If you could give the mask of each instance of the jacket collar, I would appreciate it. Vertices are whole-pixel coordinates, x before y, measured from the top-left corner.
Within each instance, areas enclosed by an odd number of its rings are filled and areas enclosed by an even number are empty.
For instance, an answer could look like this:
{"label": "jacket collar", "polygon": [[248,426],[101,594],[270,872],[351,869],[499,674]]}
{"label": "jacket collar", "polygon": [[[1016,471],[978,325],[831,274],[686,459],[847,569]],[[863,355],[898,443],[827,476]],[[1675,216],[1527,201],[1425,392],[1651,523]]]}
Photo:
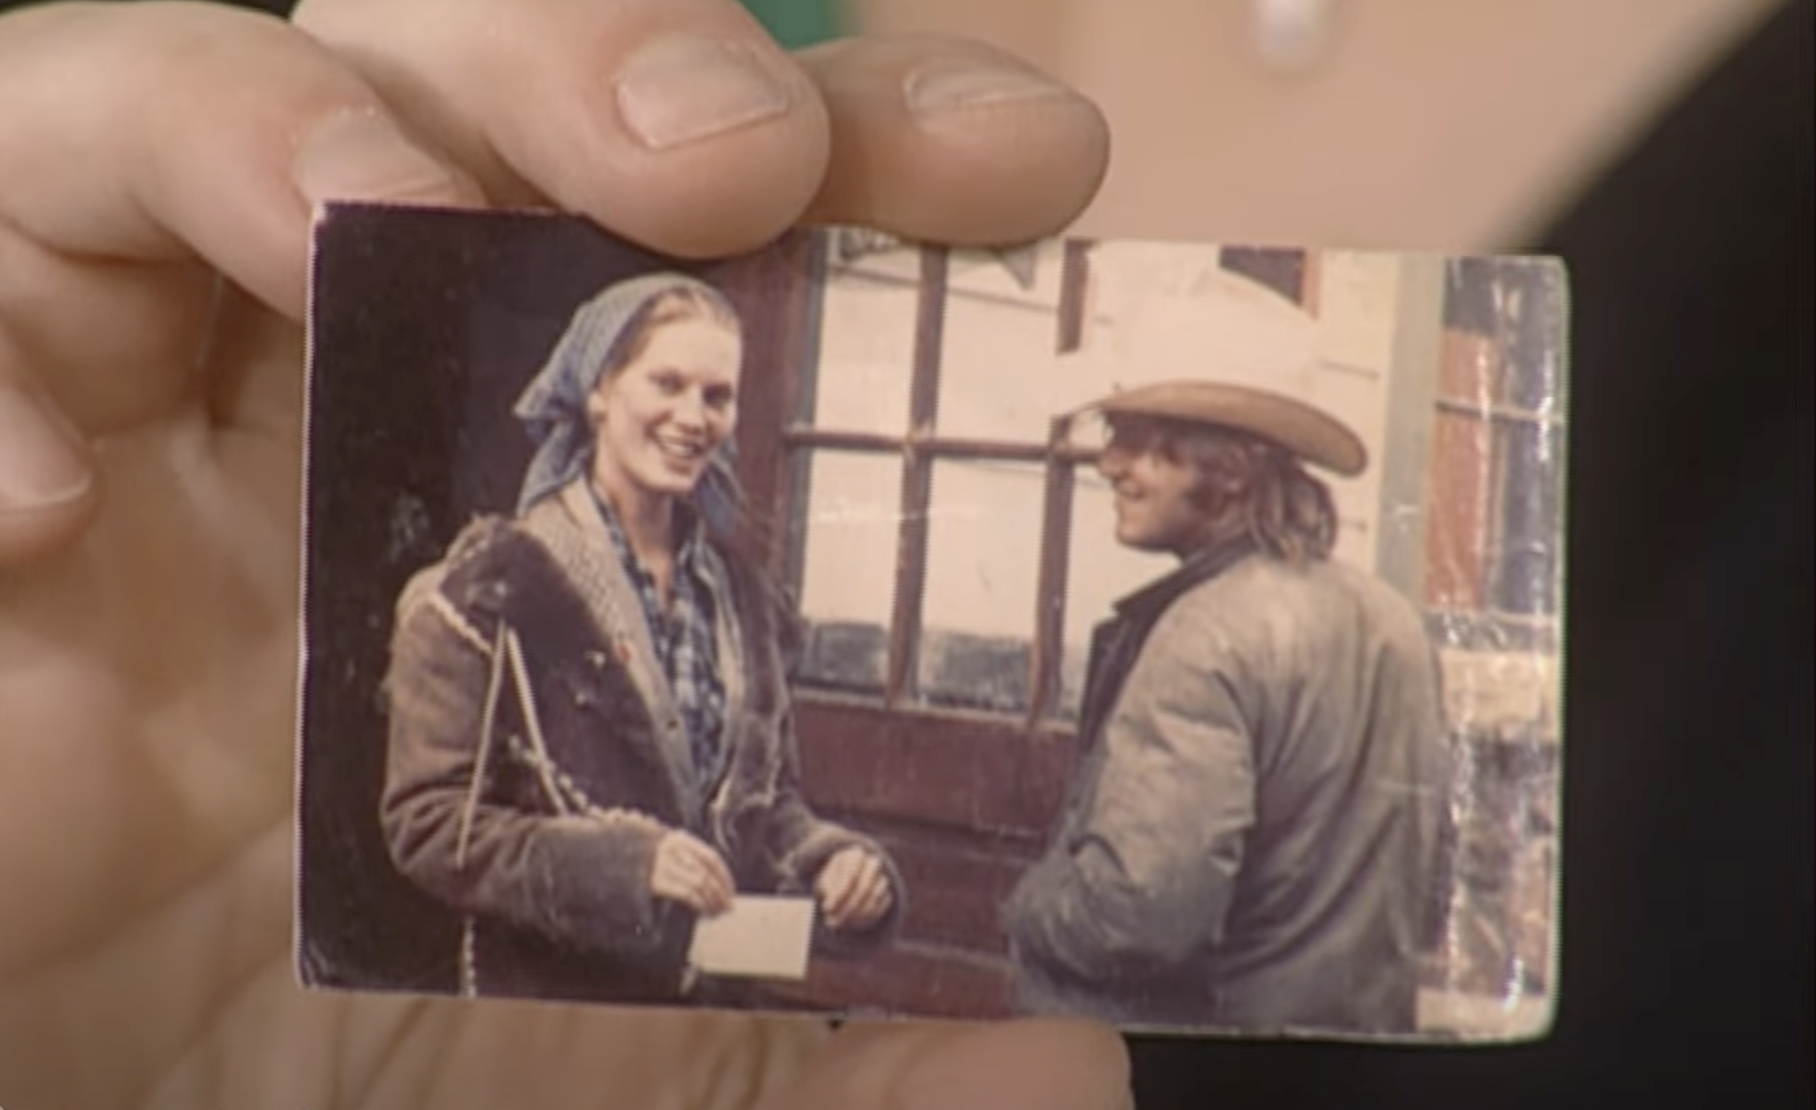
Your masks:
{"label": "jacket collar", "polygon": [[[702,552],[706,544],[705,531],[697,511],[686,498],[677,498],[673,506],[674,516],[673,532],[676,543],[674,556],[676,569],[698,577],[704,574]],[[584,485],[618,556],[628,566],[634,561],[641,565],[633,551],[621,520],[607,499],[591,481],[583,479],[577,482]]]}
{"label": "jacket collar", "polygon": [[613,547],[598,505],[583,477],[533,505],[523,518],[526,527],[545,544],[581,595],[594,624],[612,645],[651,714],[655,726],[660,757],[684,813],[698,813],[702,802],[700,787],[692,771],[692,756],[684,737],[667,725],[678,719],[678,712],[629,574]]}
{"label": "jacket collar", "polygon": [[1256,546],[1247,536],[1240,536],[1194,553],[1186,558],[1179,567],[1165,576],[1115,602],[1116,615],[1124,621],[1144,621],[1157,618],[1174,600],[1194,587],[1215,577],[1257,550]]}

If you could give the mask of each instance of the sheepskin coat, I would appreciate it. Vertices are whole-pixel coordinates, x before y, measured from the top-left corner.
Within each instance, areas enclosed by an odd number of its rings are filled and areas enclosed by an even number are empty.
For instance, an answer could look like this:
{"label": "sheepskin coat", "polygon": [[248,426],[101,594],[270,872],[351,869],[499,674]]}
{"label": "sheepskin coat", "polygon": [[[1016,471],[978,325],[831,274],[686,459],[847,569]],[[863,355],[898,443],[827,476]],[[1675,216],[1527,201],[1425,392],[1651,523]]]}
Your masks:
{"label": "sheepskin coat", "polygon": [[[442,561],[414,577],[398,602],[389,679],[390,735],[381,821],[392,859],[404,875],[464,918],[459,967],[463,991],[474,994],[664,1002],[688,998],[697,978],[686,965],[695,913],[649,893],[656,844],[671,830],[684,829],[715,847],[729,864],[741,893],[809,893],[823,863],[853,844],[889,859],[873,841],[814,815],[801,797],[786,676],[791,617],[753,571],[714,545],[702,560],[716,598],[718,652],[726,693],[723,772],[716,783],[698,780],[683,727],[630,579],[614,552],[584,480],[576,480],[515,519],[483,518],[467,528]],[[858,943],[886,936],[901,913],[901,876],[888,865],[897,903]]]}

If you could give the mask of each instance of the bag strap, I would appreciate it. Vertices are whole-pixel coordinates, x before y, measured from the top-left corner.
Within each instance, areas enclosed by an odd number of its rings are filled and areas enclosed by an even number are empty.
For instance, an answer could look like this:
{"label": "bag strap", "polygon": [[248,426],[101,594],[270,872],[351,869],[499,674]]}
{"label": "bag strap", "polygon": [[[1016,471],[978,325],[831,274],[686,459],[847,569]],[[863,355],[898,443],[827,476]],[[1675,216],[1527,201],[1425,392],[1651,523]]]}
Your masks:
{"label": "bag strap", "polygon": [[508,626],[501,621],[494,639],[489,677],[483,705],[478,749],[459,823],[455,848],[455,864],[457,869],[464,869],[474,819],[490,760],[498,703],[503,676],[506,638],[509,634]]}
{"label": "bag strap", "polygon": [[555,765],[550,755],[541,726],[520,640],[514,629],[503,626],[503,647],[511,670],[519,707],[532,755],[531,761],[551,804],[560,815],[571,815],[574,811],[556,778]]}

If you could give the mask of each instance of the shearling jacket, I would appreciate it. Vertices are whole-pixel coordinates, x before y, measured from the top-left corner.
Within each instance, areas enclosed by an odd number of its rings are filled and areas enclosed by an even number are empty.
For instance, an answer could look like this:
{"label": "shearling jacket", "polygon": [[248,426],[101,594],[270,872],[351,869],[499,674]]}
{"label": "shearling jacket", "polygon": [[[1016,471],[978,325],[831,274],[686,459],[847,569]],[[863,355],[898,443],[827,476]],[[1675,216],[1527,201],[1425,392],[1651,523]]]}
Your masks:
{"label": "shearling jacket", "polygon": [[1026,1010],[1082,1013],[1137,1027],[1398,1034],[1414,1031],[1420,950],[1430,938],[1437,846],[1447,793],[1449,759],[1434,656],[1414,606],[1380,581],[1331,561],[1294,566],[1244,548],[1209,553],[1124,602],[1094,640],[1085,714],[1086,759],[1049,852],[1026,873],[1005,910],[1021,1004]]}
{"label": "shearling jacket", "polygon": [[[840,849],[859,844],[888,862],[876,843],[812,814],[800,795],[784,654],[789,617],[753,572],[710,545],[703,561],[717,597],[718,652],[726,688],[724,773],[718,783],[697,783],[687,740],[634,590],[582,480],[511,520],[485,518],[468,527],[442,562],[418,574],[399,599],[389,676],[390,738],[381,820],[391,856],[401,872],[465,918],[459,970],[464,991],[481,994],[661,1002],[683,998],[694,978],[685,966],[694,911],[651,895],[648,888],[656,844],[671,829],[685,829],[713,846],[726,858],[741,892],[809,892],[822,864]],[[900,912],[901,878],[889,867],[898,904],[866,937],[885,935]]]}

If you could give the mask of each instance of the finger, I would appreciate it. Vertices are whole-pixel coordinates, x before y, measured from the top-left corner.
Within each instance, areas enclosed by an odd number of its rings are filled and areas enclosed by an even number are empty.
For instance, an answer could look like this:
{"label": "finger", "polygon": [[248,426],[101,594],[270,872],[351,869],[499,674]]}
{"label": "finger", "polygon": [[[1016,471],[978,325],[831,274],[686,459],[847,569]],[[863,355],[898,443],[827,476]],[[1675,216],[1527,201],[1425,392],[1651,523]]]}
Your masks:
{"label": "finger", "polygon": [[705,863],[707,876],[719,901],[729,908],[736,889],[735,881],[726,862],[717,852],[707,847]]}
{"label": "finger", "polygon": [[858,872],[857,883],[860,893],[867,893],[884,882],[884,872],[881,860],[867,853],[862,857]]}
{"label": "finger", "polygon": [[826,905],[826,916],[828,925],[836,930],[844,928],[849,924],[856,901],[856,884],[850,876],[846,876],[836,887]]}
{"label": "finger", "polygon": [[659,863],[652,873],[649,884],[650,892],[656,896],[678,901],[685,901],[685,885],[679,876],[674,873],[671,867]]}
{"label": "finger", "polygon": [[708,884],[701,882],[690,885],[688,893],[688,904],[702,916],[711,917],[718,916],[726,908]]}
{"label": "finger", "polygon": [[838,902],[841,922],[848,925],[857,914],[866,896],[866,889],[880,869],[880,863],[867,854],[854,856]]}
{"label": "finger", "polygon": [[875,922],[881,914],[884,907],[888,889],[881,862],[874,857],[867,855],[852,884],[852,892],[844,917],[844,926],[865,926]]}
{"label": "finger", "polygon": [[688,874],[704,898],[706,905],[716,910],[729,909],[735,889],[735,884],[723,860],[715,850],[693,836],[688,836],[678,844],[687,862]]}
{"label": "finger", "polygon": [[894,900],[889,880],[880,868],[864,885],[852,914],[853,920],[865,924],[873,923],[885,914]]}
{"label": "finger", "polygon": [[0,568],[63,548],[85,529],[102,492],[83,438],[174,411],[175,402],[192,396],[216,288],[210,266],[294,319],[304,311],[311,203],[332,196],[436,202],[477,198],[474,188],[400,137],[371,90],[311,42],[276,20],[202,5],[49,5],[0,17],[0,225],[0,512]]}
{"label": "finger", "polygon": [[699,913],[711,916],[721,911],[722,907],[714,897],[710,884],[700,877],[676,873],[663,876],[651,886],[652,893],[683,905]]}
{"label": "finger", "polygon": [[658,249],[684,255],[714,255],[756,247],[792,224],[818,189],[827,157],[828,130],[824,107],[812,82],[735,0],[474,0],[453,6],[442,0],[306,0],[292,18],[347,59],[479,177],[496,200],[513,203],[551,202]]}
{"label": "finger", "polygon": [[46,556],[72,542],[92,518],[99,501],[98,470],[83,437],[64,418],[53,400],[9,358],[4,343],[0,343],[0,566],[18,566]]}
{"label": "finger", "polygon": [[1093,1023],[1028,1019],[985,1026],[919,1025],[852,1025],[833,1037],[805,1071],[800,1084],[771,1094],[753,1110],[844,1110],[848,1107],[890,1106],[905,1110],[1113,1110],[1131,1106],[1127,1049],[1113,1030]]}
{"label": "finger", "polygon": [[69,255],[156,262],[199,256],[270,305],[297,319],[304,307],[312,203],[334,198],[460,203],[478,199],[470,183],[405,138],[372,89],[313,42],[275,19],[204,4],[50,5],[0,19],[0,165],[0,218],[44,245]]}
{"label": "finger", "polygon": [[834,887],[841,884],[849,869],[849,856],[844,852],[838,852],[829,857],[821,866],[815,881],[816,889],[829,896]]}
{"label": "finger", "polygon": [[690,889],[705,885],[704,871],[689,860],[678,856],[670,862],[665,876],[670,883],[679,887]]}
{"label": "finger", "polygon": [[728,890],[720,884],[712,879],[703,875],[693,882],[691,889],[694,897],[698,899],[697,908],[711,915],[716,915],[728,911],[732,905],[732,899]]}
{"label": "finger", "polygon": [[854,914],[854,923],[863,926],[873,925],[884,917],[891,909],[894,900],[887,890],[883,890],[859,908]]}
{"label": "finger", "polygon": [[653,892],[678,901],[691,902],[695,888],[702,884],[703,871],[685,854],[685,842],[677,838],[680,834],[672,834],[658,849],[652,870],[651,887]]}
{"label": "finger", "polygon": [[1012,57],[981,44],[931,38],[843,40],[796,55],[818,83],[832,122],[832,153],[823,185],[808,213],[813,221],[875,224],[908,237],[965,244],[1006,244],[1034,239],[1061,230],[1089,204],[1106,172],[1109,147],[1108,127],[1100,111],[1085,97]]}

